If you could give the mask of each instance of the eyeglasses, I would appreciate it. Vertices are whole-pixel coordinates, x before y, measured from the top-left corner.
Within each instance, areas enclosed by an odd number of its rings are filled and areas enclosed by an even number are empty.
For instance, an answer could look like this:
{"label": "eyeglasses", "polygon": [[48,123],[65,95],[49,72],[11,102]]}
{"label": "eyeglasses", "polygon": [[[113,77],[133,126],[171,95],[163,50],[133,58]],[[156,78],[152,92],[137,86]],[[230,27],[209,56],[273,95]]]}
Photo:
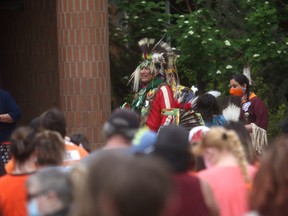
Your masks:
{"label": "eyeglasses", "polygon": [[32,194],[28,193],[27,196],[27,200],[30,200],[43,195],[47,193],[49,191],[45,190],[43,190],[37,193]]}

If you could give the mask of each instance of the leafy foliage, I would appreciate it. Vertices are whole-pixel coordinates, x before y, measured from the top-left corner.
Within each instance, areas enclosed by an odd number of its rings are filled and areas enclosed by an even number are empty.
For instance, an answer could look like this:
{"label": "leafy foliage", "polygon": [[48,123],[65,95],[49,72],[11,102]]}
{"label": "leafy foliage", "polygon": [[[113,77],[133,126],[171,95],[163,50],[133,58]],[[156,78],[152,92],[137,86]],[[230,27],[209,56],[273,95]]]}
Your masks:
{"label": "leafy foliage", "polygon": [[[159,39],[164,36],[166,41],[170,41],[173,46],[182,51],[177,65],[182,84],[189,86],[195,85],[202,91],[217,89],[224,94],[228,93],[229,78],[232,74],[242,72],[244,65],[249,65],[251,69],[251,76],[255,83],[254,90],[269,106],[272,124],[281,115],[286,115],[287,111],[278,113],[279,108],[286,107],[288,95],[288,78],[286,74],[288,70],[288,27],[288,5],[284,1],[268,0],[174,0],[167,1],[160,0],[114,0],[109,3],[118,9],[114,12],[118,17],[110,22],[110,42],[112,48],[118,43],[120,52],[124,54],[120,59],[115,55],[111,54],[111,63],[117,57],[122,64],[117,65],[122,69],[117,69],[128,73],[124,76],[129,77],[135,68],[140,58],[140,51],[137,47],[137,41],[144,37],[151,37]],[[121,79],[117,78],[113,85],[117,93],[117,85]],[[114,75],[112,71],[112,79]]]}

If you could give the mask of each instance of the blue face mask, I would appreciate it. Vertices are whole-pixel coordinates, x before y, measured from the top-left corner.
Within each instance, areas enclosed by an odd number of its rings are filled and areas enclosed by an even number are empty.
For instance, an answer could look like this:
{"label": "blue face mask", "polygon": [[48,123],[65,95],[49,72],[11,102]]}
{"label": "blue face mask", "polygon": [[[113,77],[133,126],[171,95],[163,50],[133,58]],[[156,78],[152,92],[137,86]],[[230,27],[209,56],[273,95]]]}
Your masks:
{"label": "blue face mask", "polygon": [[41,216],[40,212],[39,211],[38,206],[35,200],[36,199],[32,199],[28,204],[27,209],[28,207],[28,215],[31,216]]}

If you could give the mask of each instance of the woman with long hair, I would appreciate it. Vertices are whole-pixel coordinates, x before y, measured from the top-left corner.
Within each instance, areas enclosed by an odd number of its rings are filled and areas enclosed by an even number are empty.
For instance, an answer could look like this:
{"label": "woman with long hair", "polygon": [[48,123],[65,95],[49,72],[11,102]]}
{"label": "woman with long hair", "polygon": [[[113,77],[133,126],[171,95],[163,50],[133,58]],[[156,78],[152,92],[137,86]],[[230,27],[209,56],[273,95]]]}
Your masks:
{"label": "woman with long hair", "polygon": [[213,127],[203,135],[202,140],[192,147],[193,152],[197,155],[203,156],[207,169],[199,172],[198,176],[202,179],[208,182],[211,187],[219,206],[221,216],[242,216],[248,209],[248,192],[251,186],[251,182],[256,170],[255,168],[248,164],[242,144],[237,134],[232,130],[228,130],[222,127]]}
{"label": "woman with long hair", "polygon": [[223,115],[221,114],[219,106],[215,96],[212,95],[208,93],[205,94],[198,97],[200,98],[197,99],[196,104],[195,110],[199,113],[200,113],[204,121],[205,125],[205,126],[209,127],[216,126],[224,126],[228,123],[227,122]]}
{"label": "woman with long hair", "polygon": [[230,79],[230,89],[229,91],[230,95],[236,96],[240,96],[241,98],[241,105],[240,120],[244,122],[249,132],[253,131],[252,130],[252,126],[251,123],[253,123],[259,127],[264,129],[267,130],[268,126],[268,111],[266,106],[262,100],[253,92],[252,92],[249,80],[244,74],[234,74]]}
{"label": "woman with long hair", "polygon": [[288,177],[287,173],[288,155],[288,142],[287,137],[282,137],[277,139],[273,145],[264,153],[262,158],[260,167],[255,177],[251,193],[250,204],[251,209],[255,211],[255,216],[264,216],[268,215],[279,216],[284,216],[288,215]]}

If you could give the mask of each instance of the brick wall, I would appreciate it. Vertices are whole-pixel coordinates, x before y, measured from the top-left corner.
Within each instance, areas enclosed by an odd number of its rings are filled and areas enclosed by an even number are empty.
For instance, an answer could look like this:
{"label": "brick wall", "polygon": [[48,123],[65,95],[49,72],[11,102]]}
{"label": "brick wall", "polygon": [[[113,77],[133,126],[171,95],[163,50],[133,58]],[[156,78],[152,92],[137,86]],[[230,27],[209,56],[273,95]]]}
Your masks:
{"label": "brick wall", "polygon": [[107,0],[57,0],[58,45],[59,57],[60,102],[62,110],[66,113],[68,129],[68,133],[79,132],[87,135],[93,148],[96,148],[103,144],[102,131],[103,124],[110,114],[111,105],[110,92],[109,56],[108,25],[108,5]]}
{"label": "brick wall", "polygon": [[56,0],[25,0],[23,10],[10,11],[0,11],[0,27],[1,31],[0,38],[0,68],[1,86],[11,92],[17,102],[23,111],[23,116],[20,123],[25,124],[29,123],[33,118],[52,106],[60,106],[59,93],[58,64],[57,36]]}

